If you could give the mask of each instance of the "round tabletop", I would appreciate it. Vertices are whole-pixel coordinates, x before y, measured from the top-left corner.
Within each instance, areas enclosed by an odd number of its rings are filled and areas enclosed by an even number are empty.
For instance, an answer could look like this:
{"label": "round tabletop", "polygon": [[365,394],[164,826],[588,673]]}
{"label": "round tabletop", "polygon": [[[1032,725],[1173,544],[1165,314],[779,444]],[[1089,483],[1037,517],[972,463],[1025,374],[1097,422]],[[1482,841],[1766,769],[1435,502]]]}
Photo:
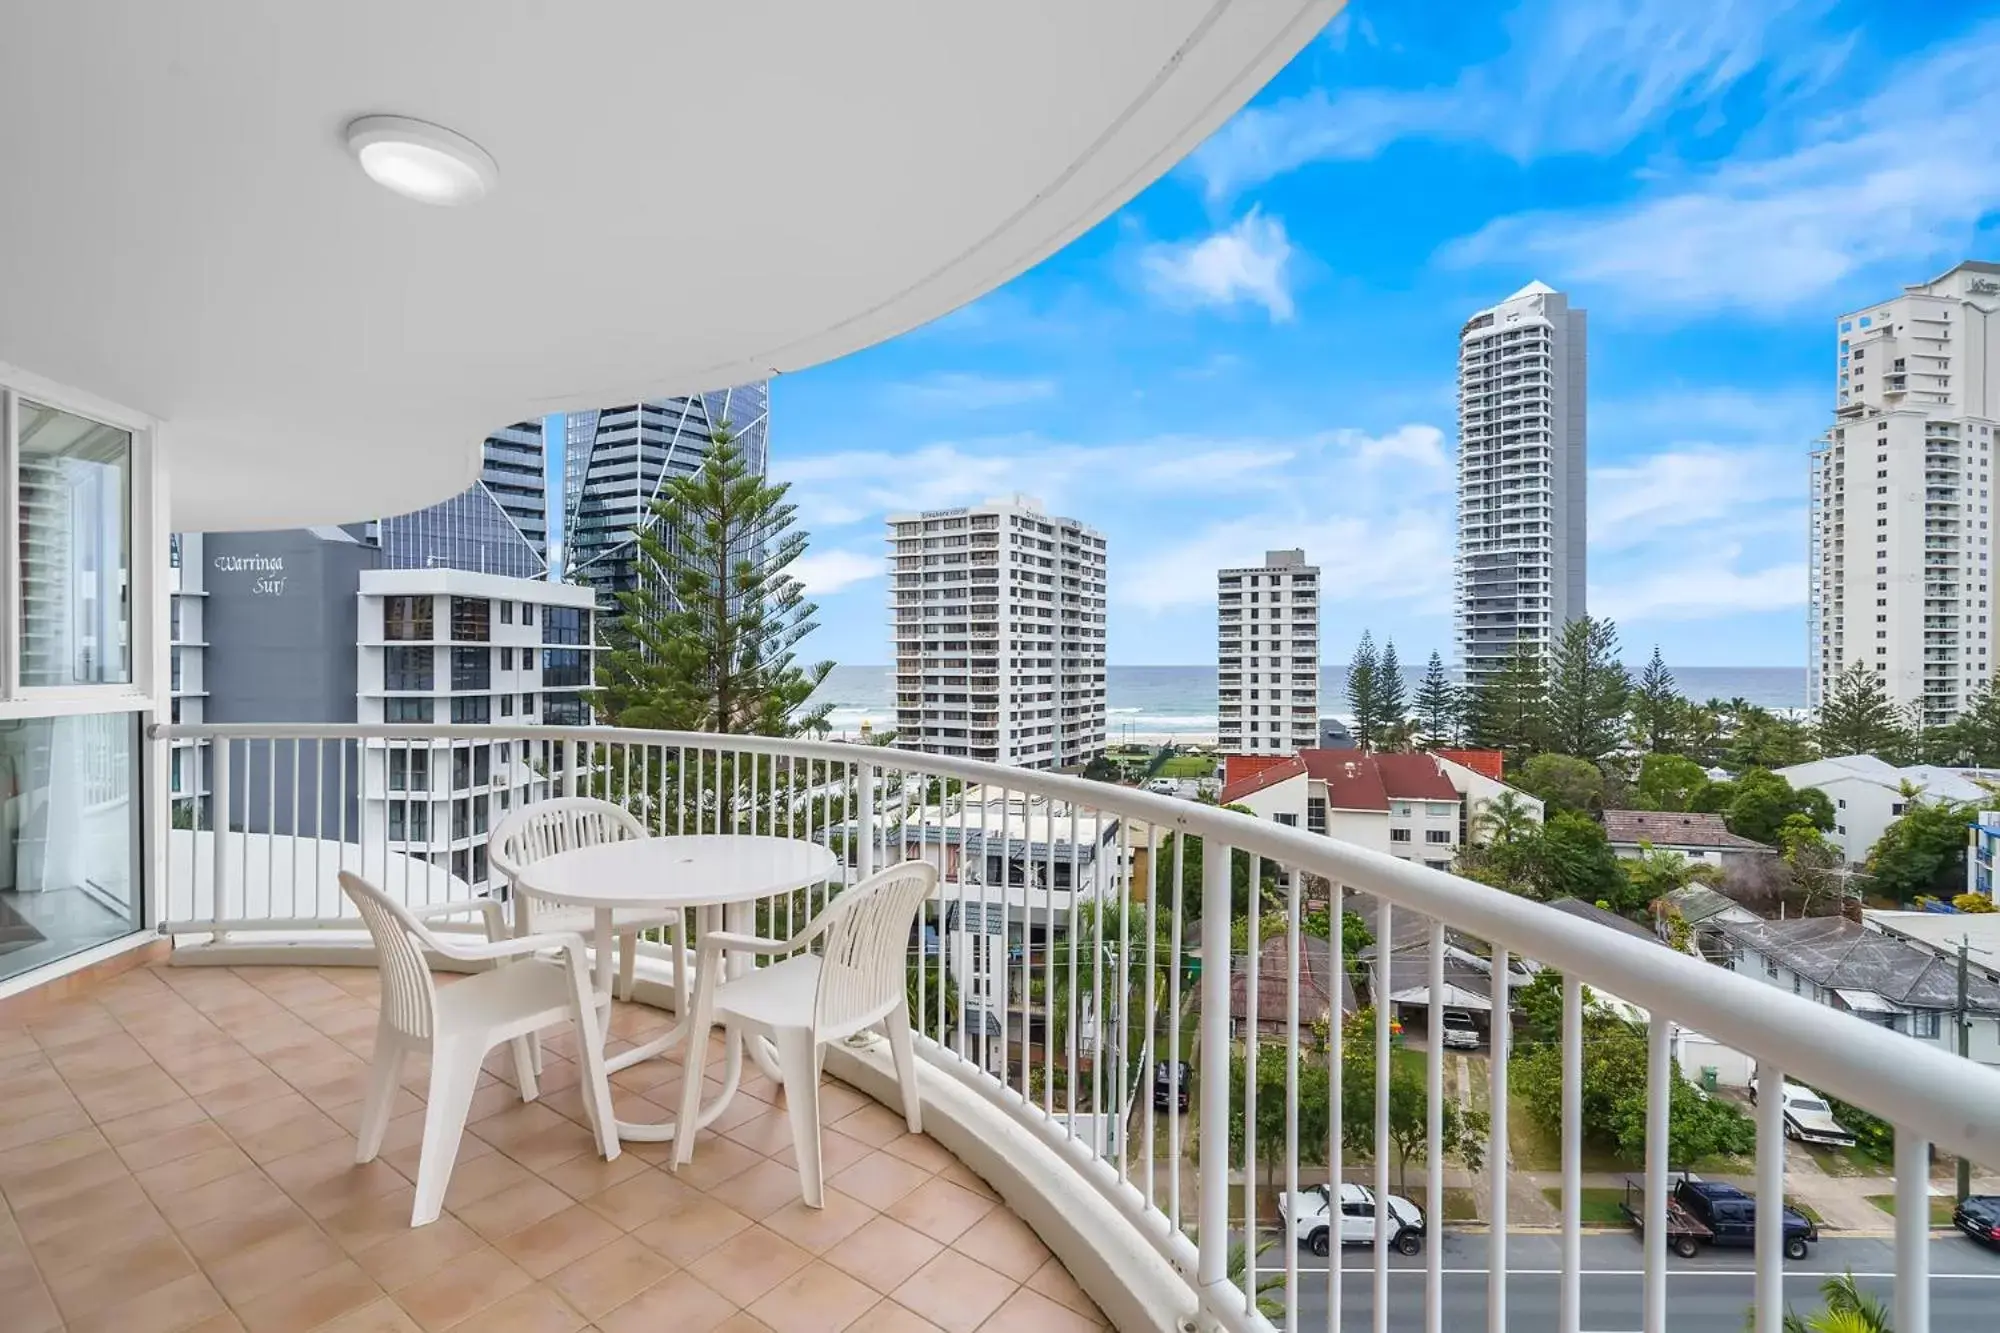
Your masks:
{"label": "round tabletop", "polygon": [[841,868],[838,859],[822,845],[794,838],[728,834],[651,837],[599,844],[562,852],[530,863],[518,873],[522,888],[536,896],[566,905],[614,910],[641,907],[666,909],[736,903],[788,893],[835,877]]}

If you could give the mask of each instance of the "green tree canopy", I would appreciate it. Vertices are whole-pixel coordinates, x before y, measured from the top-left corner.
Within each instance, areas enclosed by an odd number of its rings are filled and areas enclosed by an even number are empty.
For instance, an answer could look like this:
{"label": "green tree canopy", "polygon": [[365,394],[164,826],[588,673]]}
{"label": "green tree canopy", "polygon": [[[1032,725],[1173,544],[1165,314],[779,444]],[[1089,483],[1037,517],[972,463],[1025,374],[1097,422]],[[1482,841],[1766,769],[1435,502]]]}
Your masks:
{"label": "green tree canopy", "polygon": [[1348,667],[1346,687],[1347,698],[1353,718],[1353,731],[1356,743],[1363,750],[1374,749],[1385,722],[1381,663],[1370,632],[1364,629]]}
{"label": "green tree canopy", "polygon": [[1629,881],[1600,824],[1586,816],[1565,811],[1549,818],[1535,841],[1529,872],[1530,880],[1541,898],[1549,901],[1571,896],[1593,904],[1601,900],[1611,902],[1614,910],[1627,910],[1620,905],[1630,899],[1632,892]]}
{"label": "green tree canopy", "polygon": [[1927,802],[1908,796],[1904,815],[1891,823],[1868,854],[1866,868],[1873,878],[1871,888],[1885,896],[1907,904],[1922,895],[1950,899],[1965,882],[1966,827],[1977,817],[1976,803]]}
{"label": "green tree canopy", "polygon": [[1547,687],[1549,742],[1551,749],[1597,763],[1615,750],[1624,736],[1631,688],[1629,673],[1618,659],[1618,637],[1612,621],[1584,616],[1570,621],[1563,628],[1552,653]]}
{"label": "green tree canopy", "polygon": [[1596,764],[1586,759],[1562,753],[1546,753],[1533,756],[1521,768],[1515,783],[1522,789],[1543,800],[1550,812],[1561,811],[1593,813],[1603,808],[1605,785],[1603,774]]}
{"label": "green tree canopy", "polygon": [[1640,807],[1647,810],[1685,812],[1694,796],[1709,780],[1703,766],[1682,755],[1669,753],[1651,753],[1642,758],[1637,785],[1637,795]]}
{"label": "green tree canopy", "polygon": [[1533,643],[1524,640],[1517,643],[1500,668],[1482,682],[1468,689],[1465,695],[1465,728],[1473,745],[1503,751],[1509,766],[1518,766],[1534,754],[1549,748],[1549,714],[1546,673],[1541,652]]}
{"label": "green tree canopy", "polygon": [[1631,696],[1630,705],[1633,724],[1639,744],[1648,751],[1655,754],[1668,751],[1673,745],[1683,707],[1675,679],[1664,662],[1659,648],[1656,644],[1651,656]]}
{"label": "green tree canopy", "polygon": [[[1375,1012],[1372,1006],[1360,1009],[1342,1025],[1342,1147],[1349,1153],[1372,1156],[1375,1152],[1376,1049]],[[1396,1156],[1399,1192],[1407,1193],[1407,1173],[1410,1162],[1422,1162],[1427,1154],[1427,1079],[1422,1066],[1399,1051],[1391,1051],[1389,1093],[1389,1148]],[[1442,1100],[1441,1148],[1446,1155],[1475,1173],[1483,1168],[1489,1118],[1486,1112],[1462,1106],[1448,1094]]]}
{"label": "green tree canopy", "polygon": [[807,708],[808,700],[832,668],[831,662],[800,666],[793,651],[815,627],[815,608],[790,570],[806,550],[806,533],[792,531],[796,507],[785,499],[788,488],[752,471],[724,424],[713,431],[709,456],[695,473],[669,477],[637,539],[638,587],[620,596],[621,612],[606,629],[607,648],[599,672],[604,714],[618,726],[744,734],[789,735],[822,728],[830,703]]}
{"label": "green tree canopy", "polygon": [[1789,815],[1804,815],[1817,829],[1830,830],[1835,824],[1833,806],[1824,793],[1814,788],[1794,789],[1784,778],[1763,769],[1750,769],[1730,783],[1711,783],[1696,792],[1692,807],[1721,813],[1730,832],[1770,845],[1777,845],[1779,831]]}
{"label": "green tree canopy", "polygon": [[1452,683],[1439,653],[1434,650],[1429,657],[1425,673],[1414,698],[1414,709],[1419,728],[1419,738],[1426,747],[1452,746],[1460,740],[1462,725],[1462,702],[1457,687]]}
{"label": "green tree canopy", "polygon": [[1376,741],[1378,747],[1384,749],[1398,748],[1407,741],[1407,722],[1409,711],[1407,688],[1393,640],[1386,640],[1376,671],[1377,708],[1381,726]]}
{"label": "green tree canopy", "polygon": [[1832,679],[1820,710],[1817,731],[1820,751],[1828,757],[1868,753],[1898,763],[1909,741],[1907,731],[1884,692],[1880,680],[1867,662],[1859,659]]}

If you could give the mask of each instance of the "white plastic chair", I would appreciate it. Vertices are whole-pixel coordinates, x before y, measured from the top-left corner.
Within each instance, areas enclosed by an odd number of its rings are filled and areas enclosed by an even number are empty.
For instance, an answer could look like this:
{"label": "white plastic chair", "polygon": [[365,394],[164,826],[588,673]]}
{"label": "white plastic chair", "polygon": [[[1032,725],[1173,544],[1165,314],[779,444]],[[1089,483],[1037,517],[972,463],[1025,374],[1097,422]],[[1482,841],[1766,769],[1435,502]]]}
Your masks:
{"label": "white plastic chair", "polygon": [[[649,836],[641,823],[622,807],[607,801],[586,797],[562,797],[535,803],[510,814],[494,828],[488,845],[491,869],[510,883],[516,932],[522,935],[538,932],[576,933],[592,940],[596,922],[592,909],[561,906],[539,900],[518,878],[523,868],[542,858],[581,847]],[[666,929],[677,959],[683,957],[684,931],[680,913],[629,909],[614,913],[614,933],[620,952],[617,977],[617,998],[629,1001],[632,996],[638,934],[647,929]]]}
{"label": "white plastic chair", "polygon": [[[776,1048],[798,1160],[803,1200],[810,1207],[823,1207],[818,1091],[820,1048],[880,1023],[890,1044],[908,1129],[922,1131],[905,985],[912,922],[939,880],[935,866],[907,860],[837,894],[802,931],[787,941],[712,931],[701,940],[697,968],[697,995],[689,1031],[674,1166],[691,1160],[710,1027],[718,1022],[735,1028],[746,1041],[766,1036]],[[720,980],[724,953],[794,955],[734,979]],[[803,952],[814,940],[823,940],[820,953]]]}
{"label": "white plastic chair", "polygon": [[[357,907],[374,943],[381,975],[381,1003],[370,1083],[358,1132],[357,1165],[378,1155],[408,1054],[426,1051],[431,1063],[412,1227],[427,1225],[439,1216],[483,1060],[496,1045],[511,1042],[522,1099],[532,1101],[539,1095],[530,1035],[562,1022],[574,1025],[584,1074],[581,1089],[603,1156],[615,1160],[619,1152],[589,972],[581,938],[569,933],[506,937],[497,904],[491,900],[442,904],[411,910],[356,875],[342,872],[339,885]],[[423,919],[475,911],[485,915],[488,940],[464,943],[432,931]],[[424,954],[424,949],[457,961],[492,960],[496,966],[441,989],[434,985]],[[560,951],[555,960],[533,957],[542,950]]]}

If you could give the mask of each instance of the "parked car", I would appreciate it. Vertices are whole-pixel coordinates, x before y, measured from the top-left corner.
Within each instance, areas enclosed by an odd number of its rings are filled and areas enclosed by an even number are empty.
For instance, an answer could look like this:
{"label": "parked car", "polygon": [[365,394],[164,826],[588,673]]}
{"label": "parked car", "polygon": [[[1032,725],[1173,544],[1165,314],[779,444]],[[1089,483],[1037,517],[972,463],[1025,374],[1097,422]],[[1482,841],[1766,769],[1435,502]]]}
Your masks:
{"label": "parked car", "polygon": [[1990,1247],[2000,1248],[2000,1195],[1970,1196],[1958,1204],[1954,1212],[1953,1225],[1970,1237]]}
{"label": "parked car", "polygon": [[[1279,1196],[1279,1210],[1294,1240],[1322,1258],[1331,1252],[1335,1234],[1328,1186],[1318,1185],[1295,1194]],[[1366,1187],[1351,1183],[1341,1183],[1337,1236],[1341,1245],[1373,1244],[1375,1237],[1376,1196]],[[1400,1253],[1411,1256],[1421,1252],[1426,1229],[1422,1211],[1409,1200],[1393,1195],[1385,1197],[1390,1219],[1390,1244]]]}
{"label": "parked car", "polygon": [[[1782,1088],[1784,1132],[1786,1137],[1809,1143],[1846,1147],[1854,1146],[1856,1136],[1835,1121],[1828,1102],[1811,1088],[1786,1081]],[[1758,1095],[1758,1080],[1753,1078],[1750,1084],[1750,1099],[1754,1105]]]}
{"label": "parked car", "polygon": [[1191,1078],[1189,1066],[1181,1061],[1161,1061],[1156,1064],[1154,1096],[1155,1109],[1166,1110],[1171,1105],[1182,1111],[1189,1109]]}
{"label": "parked car", "polygon": [[1441,1042],[1445,1049],[1475,1049],[1481,1044],[1482,1035],[1470,1012],[1460,1009],[1447,1009],[1442,1010],[1441,1023]]}
{"label": "parked car", "polygon": [[[1673,1184],[1665,1208],[1668,1244],[1675,1253],[1685,1258],[1693,1257],[1703,1245],[1754,1247],[1756,1238],[1756,1199],[1735,1186],[1685,1175]],[[1788,1206],[1784,1210],[1782,1233],[1784,1256],[1790,1259],[1804,1259],[1809,1254],[1809,1244],[1818,1240],[1817,1227],[1806,1215]],[[1622,1210],[1636,1229],[1643,1231],[1645,1216],[1644,1180],[1627,1176]]]}

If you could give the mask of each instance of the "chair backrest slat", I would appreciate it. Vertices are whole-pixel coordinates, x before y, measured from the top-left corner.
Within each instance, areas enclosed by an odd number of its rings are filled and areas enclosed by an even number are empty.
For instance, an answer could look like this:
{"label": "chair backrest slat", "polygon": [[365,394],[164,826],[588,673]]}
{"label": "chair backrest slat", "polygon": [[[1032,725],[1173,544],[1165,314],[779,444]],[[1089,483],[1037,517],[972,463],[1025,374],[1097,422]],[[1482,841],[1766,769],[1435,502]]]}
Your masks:
{"label": "chair backrest slat", "polygon": [[339,885],[356,906],[374,942],[381,979],[380,1015],[393,1029],[413,1038],[428,1039],[434,1033],[435,987],[421,945],[431,943],[431,933],[404,908],[373,885],[350,872],[339,873]]}
{"label": "chair backrest slat", "polygon": [[641,822],[617,804],[591,797],[563,797],[540,802],[513,812],[494,829],[489,842],[489,861],[494,871],[512,884],[522,869],[544,858],[580,847],[647,837]]}
{"label": "chair backrest slat", "polygon": [[913,860],[894,865],[837,895],[825,907],[814,925],[821,933],[821,964],[815,1003],[815,1029],[840,1036],[878,1020],[904,994],[911,929],[921,905],[937,886],[938,872],[933,865]]}

